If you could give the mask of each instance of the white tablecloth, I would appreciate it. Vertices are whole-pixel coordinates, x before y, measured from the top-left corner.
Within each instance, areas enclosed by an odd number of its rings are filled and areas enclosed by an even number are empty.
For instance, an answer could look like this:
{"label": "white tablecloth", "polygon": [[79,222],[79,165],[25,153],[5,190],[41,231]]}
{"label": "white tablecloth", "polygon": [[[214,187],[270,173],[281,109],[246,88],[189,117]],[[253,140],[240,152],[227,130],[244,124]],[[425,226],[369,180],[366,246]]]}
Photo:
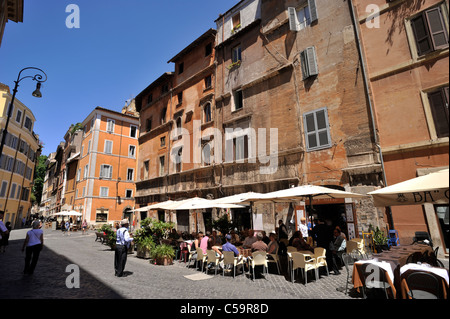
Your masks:
{"label": "white tablecloth", "polygon": [[448,285],[449,283],[449,277],[448,272],[445,268],[441,268],[433,267],[430,265],[425,263],[419,264],[413,263],[409,263],[400,268],[400,273],[401,275],[407,271],[409,270],[413,270],[429,272],[433,273],[445,279],[447,283]]}
{"label": "white tablecloth", "polygon": [[368,260],[361,260],[354,263],[359,264],[369,263],[373,264],[385,270],[390,279],[393,284],[394,282],[394,275],[392,267],[390,263],[383,261],[381,261],[381,262],[376,259],[372,259]]}

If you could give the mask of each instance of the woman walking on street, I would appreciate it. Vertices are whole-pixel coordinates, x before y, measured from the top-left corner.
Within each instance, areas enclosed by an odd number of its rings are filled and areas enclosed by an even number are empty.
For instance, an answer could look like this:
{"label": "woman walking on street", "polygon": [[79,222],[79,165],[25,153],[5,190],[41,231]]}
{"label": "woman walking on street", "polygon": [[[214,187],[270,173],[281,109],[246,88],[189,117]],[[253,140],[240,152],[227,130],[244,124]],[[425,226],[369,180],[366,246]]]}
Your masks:
{"label": "woman walking on street", "polygon": [[40,252],[42,249],[44,241],[43,238],[43,232],[41,228],[41,223],[38,219],[32,223],[32,229],[28,231],[22,248],[22,253],[26,249],[25,263],[24,274],[33,274],[35,268],[37,264]]}

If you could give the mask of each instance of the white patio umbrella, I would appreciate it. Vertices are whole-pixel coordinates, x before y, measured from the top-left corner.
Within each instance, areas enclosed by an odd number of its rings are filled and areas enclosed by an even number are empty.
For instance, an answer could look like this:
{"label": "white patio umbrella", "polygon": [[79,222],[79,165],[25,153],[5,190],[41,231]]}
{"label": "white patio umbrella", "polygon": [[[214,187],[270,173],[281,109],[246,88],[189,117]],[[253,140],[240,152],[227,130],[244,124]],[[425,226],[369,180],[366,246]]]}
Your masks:
{"label": "white patio umbrella", "polygon": [[147,211],[155,209],[159,209],[163,207],[160,206],[164,206],[173,203],[174,201],[169,200],[167,201],[162,202],[147,206],[132,210],[134,212],[140,212]]}
{"label": "white patio umbrella", "polygon": [[294,187],[269,193],[264,194],[260,194],[254,197],[250,196],[248,200],[256,202],[289,202],[298,201],[304,199],[331,199],[358,198],[362,198],[368,195],[365,195],[343,191],[321,186],[309,185],[301,185],[303,186]]}
{"label": "white patio umbrella", "polygon": [[383,188],[369,193],[367,193],[373,197],[375,206],[380,207],[388,206],[411,205],[420,205],[428,203],[433,204],[449,204],[449,169],[445,169],[440,171],[432,173],[395,184]]}
{"label": "white patio umbrella", "polygon": [[63,211],[53,214],[55,216],[81,216],[83,215],[79,212],[75,211],[71,210],[73,211]]}
{"label": "white patio umbrella", "polygon": [[236,204],[248,206],[250,205],[250,200],[249,202],[248,198],[256,198],[262,195],[261,193],[249,192],[245,193],[242,193],[225,197],[221,198],[215,199],[213,201],[220,204]]}

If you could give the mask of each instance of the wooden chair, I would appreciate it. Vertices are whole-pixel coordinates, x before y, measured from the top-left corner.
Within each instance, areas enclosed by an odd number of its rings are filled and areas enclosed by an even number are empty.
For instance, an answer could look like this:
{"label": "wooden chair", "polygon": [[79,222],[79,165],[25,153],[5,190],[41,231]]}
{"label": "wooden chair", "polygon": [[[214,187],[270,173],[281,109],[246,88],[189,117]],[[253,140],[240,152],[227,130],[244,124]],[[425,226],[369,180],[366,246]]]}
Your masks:
{"label": "wooden chair", "polygon": [[305,286],[307,283],[307,272],[310,270],[314,270],[316,278],[317,280],[317,271],[316,260],[315,258],[311,258],[307,260],[305,255],[301,253],[297,252],[293,252],[291,253],[292,259],[291,278],[293,284],[294,282],[294,271],[301,268],[304,275],[305,282]]}

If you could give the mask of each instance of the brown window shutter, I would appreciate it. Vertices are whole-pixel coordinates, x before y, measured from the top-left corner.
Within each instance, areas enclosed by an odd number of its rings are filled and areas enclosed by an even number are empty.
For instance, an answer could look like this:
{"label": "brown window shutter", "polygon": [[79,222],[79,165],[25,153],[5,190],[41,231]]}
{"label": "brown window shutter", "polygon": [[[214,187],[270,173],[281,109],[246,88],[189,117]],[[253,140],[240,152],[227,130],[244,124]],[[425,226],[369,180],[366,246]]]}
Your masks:
{"label": "brown window shutter", "polygon": [[411,20],[411,23],[414,34],[415,39],[418,52],[419,55],[423,55],[427,53],[432,51],[432,45],[428,30],[425,16],[422,14],[417,17]]}
{"label": "brown window shutter", "polygon": [[427,19],[430,34],[434,49],[435,50],[443,48],[448,47],[448,37],[442,15],[441,9],[440,7],[436,7],[425,12]]}
{"label": "brown window shutter", "polygon": [[446,100],[446,94],[448,94],[448,87],[435,92],[428,94],[431,109],[435,126],[437,136],[440,138],[449,136],[449,117],[448,102]]}

